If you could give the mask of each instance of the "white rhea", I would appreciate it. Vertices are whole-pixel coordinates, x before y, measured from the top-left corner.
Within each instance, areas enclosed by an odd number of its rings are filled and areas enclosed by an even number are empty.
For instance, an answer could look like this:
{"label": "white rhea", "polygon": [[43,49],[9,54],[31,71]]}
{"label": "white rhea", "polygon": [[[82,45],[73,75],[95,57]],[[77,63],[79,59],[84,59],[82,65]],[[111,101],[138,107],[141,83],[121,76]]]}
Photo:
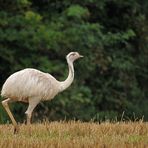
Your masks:
{"label": "white rhea", "polygon": [[73,81],[74,77],[74,71],[73,62],[77,59],[84,57],[77,52],[70,52],[66,57],[69,69],[69,73],[67,78],[66,80],[61,82],[56,80],[54,77],[47,73],[42,72],[38,70],[30,68],[27,68],[23,70],[17,72],[8,77],[8,78],[3,85],[1,92],[1,96],[7,99],[1,102],[7,112],[14,126],[14,132],[17,132],[18,130],[17,122],[15,120],[9,108],[8,103],[9,102],[20,101],[29,103],[28,109],[25,113],[27,116],[27,124],[30,124],[32,113],[34,109],[40,101],[49,100],[53,99],[59,92],[61,92],[70,86]]}

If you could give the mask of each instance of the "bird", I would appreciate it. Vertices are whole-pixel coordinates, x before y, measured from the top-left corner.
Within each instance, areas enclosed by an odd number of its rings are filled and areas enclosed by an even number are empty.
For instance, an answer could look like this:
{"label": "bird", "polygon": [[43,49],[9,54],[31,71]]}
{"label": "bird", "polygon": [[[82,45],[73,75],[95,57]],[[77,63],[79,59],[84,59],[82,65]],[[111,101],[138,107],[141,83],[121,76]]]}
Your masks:
{"label": "bird", "polygon": [[70,52],[66,57],[69,72],[68,73],[68,77],[63,81],[59,81],[51,75],[49,74],[33,68],[26,68],[22,70],[16,72],[9,76],[4,83],[2,87],[1,94],[2,97],[6,99],[2,101],[2,104],[10,118],[14,127],[14,133],[16,133],[20,130],[15,119],[11,111],[10,110],[8,103],[15,102],[19,101],[22,102],[28,103],[28,107],[25,113],[27,117],[27,125],[31,125],[31,121],[32,113],[36,106],[42,101],[50,100],[54,98],[57,94],[63,91],[69,87],[72,83],[74,79],[74,67],[73,65],[74,61],[78,59],[84,57],[77,52]]}

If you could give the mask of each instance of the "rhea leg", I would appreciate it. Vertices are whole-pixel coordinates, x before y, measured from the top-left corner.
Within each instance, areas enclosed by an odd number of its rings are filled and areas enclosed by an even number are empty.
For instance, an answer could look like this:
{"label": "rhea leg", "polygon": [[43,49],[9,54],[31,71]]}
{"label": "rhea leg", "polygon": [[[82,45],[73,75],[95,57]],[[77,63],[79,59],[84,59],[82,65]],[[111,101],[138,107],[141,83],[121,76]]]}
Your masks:
{"label": "rhea leg", "polygon": [[32,113],[34,109],[37,105],[39,102],[38,100],[34,99],[30,99],[29,101],[29,105],[27,111],[25,113],[27,116],[27,125],[31,124],[31,121]]}
{"label": "rhea leg", "polygon": [[8,105],[8,102],[11,102],[11,99],[9,98],[7,99],[3,101],[2,100],[2,104],[9,116],[14,126],[14,133],[18,132],[18,127],[17,123],[14,118],[12,114]]}

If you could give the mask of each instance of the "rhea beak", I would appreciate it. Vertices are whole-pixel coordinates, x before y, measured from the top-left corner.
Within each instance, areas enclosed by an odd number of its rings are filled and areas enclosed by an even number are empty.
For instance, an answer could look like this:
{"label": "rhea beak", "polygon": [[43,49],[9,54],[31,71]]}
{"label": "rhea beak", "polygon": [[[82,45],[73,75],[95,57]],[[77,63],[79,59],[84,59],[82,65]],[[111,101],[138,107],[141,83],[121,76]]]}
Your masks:
{"label": "rhea beak", "polygon": [[79,55],[79,58],[83,58],[84,56],[83,55]]}

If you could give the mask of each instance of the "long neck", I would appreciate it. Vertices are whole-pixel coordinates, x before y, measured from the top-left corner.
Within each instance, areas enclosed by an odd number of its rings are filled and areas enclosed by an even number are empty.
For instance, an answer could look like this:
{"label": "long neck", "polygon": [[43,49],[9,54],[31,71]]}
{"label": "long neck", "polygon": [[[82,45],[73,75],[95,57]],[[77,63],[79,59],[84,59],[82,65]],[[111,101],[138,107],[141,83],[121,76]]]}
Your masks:
{"label": "long neck", "polygon": [[67,60],[69,71],[69,73],[67,79],[64,81],[60,82],[60,92],[65,90],[66,89],[70,86],[74,79],[74,70],[73,63],[68,60]]}

